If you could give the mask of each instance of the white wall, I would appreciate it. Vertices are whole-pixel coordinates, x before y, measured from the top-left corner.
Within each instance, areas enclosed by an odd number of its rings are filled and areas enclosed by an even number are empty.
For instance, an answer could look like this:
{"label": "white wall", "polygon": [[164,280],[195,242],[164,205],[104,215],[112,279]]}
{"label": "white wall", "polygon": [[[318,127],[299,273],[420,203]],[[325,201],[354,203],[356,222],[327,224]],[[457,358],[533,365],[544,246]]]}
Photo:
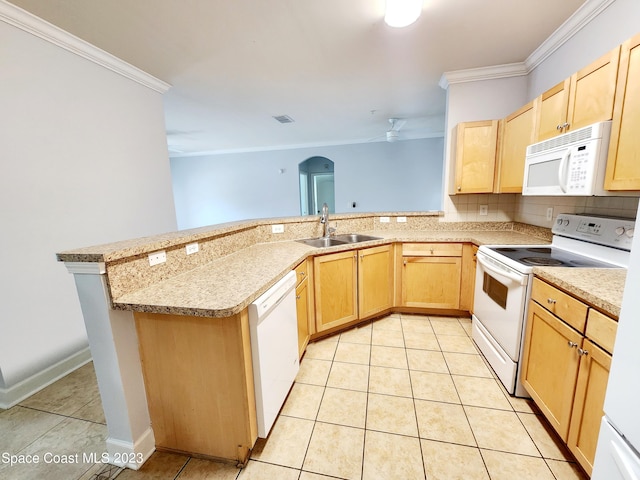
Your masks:
{"label": "white wall", "polygon": [[[437,210],[441,208],[441,190],[443,138],[400,141],[392,144],[384,142],[247,153],[225,154],[211,156],[171,158],[171,167],[174,195],[179,228],[183,229],[244,219],[290,216],[300,216],[298,164],[313,156],[322,156],[334,161],[336,212],[341,213],[381,211],[406,211]],[[350,206],[355,200],[357,208]]]}
{"label": "white wall", "polygon": [[36,377],[43,381],[41,372],[87,348],[86,334],[73,279],[62,263],[56,261],[55,253],[67,249],[169,231],[176,228],[161,95],[162,94],[0,20],[0,64],[2,68],[2,87],[0,91],[0,119],[2,171],[0,175],[0,216],[2,224],[0,239],[0,263],[2,271],[0,330],[0,405],[20,385]]}

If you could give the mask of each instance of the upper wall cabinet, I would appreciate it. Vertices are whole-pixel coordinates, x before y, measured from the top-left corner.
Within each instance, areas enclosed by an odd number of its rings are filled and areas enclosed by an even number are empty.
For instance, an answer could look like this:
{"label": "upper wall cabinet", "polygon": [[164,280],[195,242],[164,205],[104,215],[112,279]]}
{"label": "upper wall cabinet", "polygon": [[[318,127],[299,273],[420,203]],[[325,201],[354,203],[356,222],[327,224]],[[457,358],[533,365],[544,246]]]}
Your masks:
{"label": "upper wall cabinet", "polygon": [[640,130],[640,34],[626,41],[622,46],[621,53],[610,143],[604,189],[611,190],[640,190],[640,142],[637,137]]}
{"label": "upper wall cabinet", "polygon": [[499,168],[497,193],[518,193],[522,192],[526,151],[527,146],[535,142],[535,113],[534,102],[532,101],[507,117],[503,120],[499,160]]}
{"label": "upper wall cabinet", "polygon": [[620,52],[619,46],[588,66],[575,73],[568,79],[556,85],[538,97],[537,117],[536,124],[537,136],[536,141],[541,141],[568,131],[584,127],[597,122],[612,119]]}
{"label": "upper wall cabinet", "polygon": [[455,131],[455,176],[451,191],[452,194],[481,193],[492,193],[494,189],[496,159],[499,121],[495,120],[468,122],[457,124]]}

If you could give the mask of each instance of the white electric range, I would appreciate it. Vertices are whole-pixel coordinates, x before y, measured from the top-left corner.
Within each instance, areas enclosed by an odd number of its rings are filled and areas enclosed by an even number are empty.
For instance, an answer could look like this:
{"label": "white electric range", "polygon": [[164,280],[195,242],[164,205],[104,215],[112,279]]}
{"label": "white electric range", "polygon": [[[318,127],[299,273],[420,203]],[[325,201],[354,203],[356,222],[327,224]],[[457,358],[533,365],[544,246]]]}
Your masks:
{"label": "white electric range", "polygon": [[553,236],[551,245],[508,245],[480,246],[477,255],[476,279],[472,323],[472,337],[502,383],[510,394],[522,397],[529,396],[520,382],[521,354],[534,268],[540,266],[583,268],[627,268],[636,219],[568,214],[559,214],[552,229]]}

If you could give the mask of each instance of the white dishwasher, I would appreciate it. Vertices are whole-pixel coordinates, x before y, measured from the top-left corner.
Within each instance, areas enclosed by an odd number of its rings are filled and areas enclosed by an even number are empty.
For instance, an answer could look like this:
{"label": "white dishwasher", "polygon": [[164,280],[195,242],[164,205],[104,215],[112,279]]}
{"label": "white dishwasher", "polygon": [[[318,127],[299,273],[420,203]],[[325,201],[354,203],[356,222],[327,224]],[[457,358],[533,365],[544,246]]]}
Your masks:
{"label": "white dishwasher", "polygon": [[299,369],[297,320],[295,294],[296,273],[291,271],[249,306],[249,315],[254,381],[256,401],[258,432],[259,438],[266,438],[269,433],[294,381]]}

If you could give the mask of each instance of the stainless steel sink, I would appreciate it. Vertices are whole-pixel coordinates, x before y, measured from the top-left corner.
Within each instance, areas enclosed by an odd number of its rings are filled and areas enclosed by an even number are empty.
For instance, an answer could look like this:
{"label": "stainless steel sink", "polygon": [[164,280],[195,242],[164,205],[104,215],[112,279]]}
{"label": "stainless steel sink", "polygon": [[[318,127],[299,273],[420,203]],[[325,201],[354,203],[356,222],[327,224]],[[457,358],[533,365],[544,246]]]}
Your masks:
{"label": "stainless steel sink", "polygon": [[326,238],[323,237],[319,238],[308,239],[300,240],[296,241],[309,245],[313,247],[320,248],[346,244],[349,242],[339,240],[334,238]]}
{"label": "stainless steel sink", "polygon": [[298,240],[297,241],[314,247],[319,248],[348,244],[380,239],[380,237],[358,234],[343,234],[341,235],[337,235],[333,237],[325,237],[308,239]]}
{"label": "stainless steel sink", "polygon": [[356,243],[361,242],[382,239],[379,237],[372,236],[360,234],[343,234],[333,237],[334,239],[342,241],[346,243]]}

